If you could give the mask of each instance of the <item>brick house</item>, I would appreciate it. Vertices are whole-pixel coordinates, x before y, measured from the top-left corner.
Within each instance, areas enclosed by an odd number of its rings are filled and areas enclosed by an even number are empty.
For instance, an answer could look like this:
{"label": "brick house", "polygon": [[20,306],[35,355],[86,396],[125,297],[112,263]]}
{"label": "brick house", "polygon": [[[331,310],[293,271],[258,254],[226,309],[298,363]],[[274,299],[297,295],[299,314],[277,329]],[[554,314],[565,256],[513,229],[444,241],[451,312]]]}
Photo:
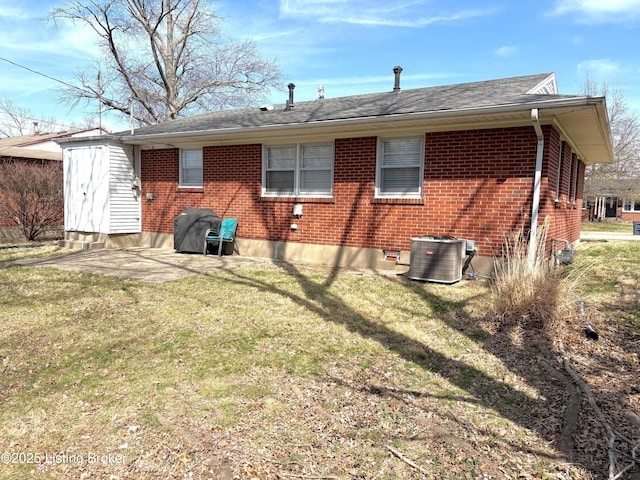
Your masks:
{"label": "brick house", "polygon": [[583,206],[583,220],[616,220],[626,222],[640,222],[640,198],[638,191],[639,179],[620,179],[612,178],[607,181],[608,184],[601,187],[591,198],[587,198]]}
{"label": "brick house", "polygon": [[[295,102],[294,85],[290,84],[287,104],[216,112],[176,120],[110,136],[109,141],[129,155],[130,170],[122,176],[124,189],[132,190],[128,214],[140,222],[127,236],[103,231],[100,243],[117,247],[127,242],[139,245],[172,247],[173,219],[187,208],[212,208],[218,216],[239,218],[237,249],[238,254],[299,261],[315,261],[334,265],[380,267],[386,264],[383,252],[398,251],[408,262],[411,237],[443,235],[475,240],[478,267],[500,251],[506,234],[522,227],[533,234],[547,216],[551,219],[550,237],[579,241],[585,165],[613,161],[605,98],[558,94],[554,73],[445,86],[405,90],[400,89],[400,69],[394,69],[396,76],[392,92]],[[66,151],[90,149],[105,143],[104,138],[91,141],[69,140],[61,143]],[[68,225],[66,233],[69,242],[87,239],[82,226]],[[96,229],[89,231],[95,241]]]}

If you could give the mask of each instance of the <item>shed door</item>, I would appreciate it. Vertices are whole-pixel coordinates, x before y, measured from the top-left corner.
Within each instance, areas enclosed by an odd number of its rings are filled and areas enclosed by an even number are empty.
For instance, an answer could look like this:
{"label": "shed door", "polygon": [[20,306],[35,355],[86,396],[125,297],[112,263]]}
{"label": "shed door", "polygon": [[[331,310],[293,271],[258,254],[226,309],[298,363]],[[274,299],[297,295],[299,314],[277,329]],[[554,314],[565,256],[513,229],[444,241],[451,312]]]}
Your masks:
{"label": "shed door", "polygon": [[103,146],[84,146],[76,148],[65,149],[64,154],[65,216],[65,230],[69,231],[90,232],[108,232],[109,228],[108,221],[109,201],[108,190],[109,186],[108,177],[108,166],[104,160]]}

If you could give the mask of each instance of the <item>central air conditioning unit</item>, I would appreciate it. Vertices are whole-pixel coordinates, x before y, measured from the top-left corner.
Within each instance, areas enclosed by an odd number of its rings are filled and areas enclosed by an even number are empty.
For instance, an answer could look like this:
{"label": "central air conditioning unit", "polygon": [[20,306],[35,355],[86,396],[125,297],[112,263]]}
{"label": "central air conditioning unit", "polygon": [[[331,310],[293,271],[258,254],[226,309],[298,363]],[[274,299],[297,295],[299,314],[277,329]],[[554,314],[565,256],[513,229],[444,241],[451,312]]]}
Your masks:
{"label": "central air conditioning unit", "polygon": [[466,240],[448,236],[425,236],[417,238],[411,238],[410,249],[410,267],[407,275],[409,279],[443,283],[454,283],[462,279],[463,261],[466,249]]}

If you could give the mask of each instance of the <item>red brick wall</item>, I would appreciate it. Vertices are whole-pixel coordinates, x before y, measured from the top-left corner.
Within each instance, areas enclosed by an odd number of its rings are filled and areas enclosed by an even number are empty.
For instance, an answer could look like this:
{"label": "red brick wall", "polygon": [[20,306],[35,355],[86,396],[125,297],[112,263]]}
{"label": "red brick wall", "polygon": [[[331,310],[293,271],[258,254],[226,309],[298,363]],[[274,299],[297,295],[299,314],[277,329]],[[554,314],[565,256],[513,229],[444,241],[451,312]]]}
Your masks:
{"label": "red brick wall", "polygon": [[[411,237],[426,235],[449,235],[476,240],[481,255],[489,255],[499,250],[508,231],[529,225],[537,141],[533,127],[429,133],[425,136],[424,199],[407,201],[374,199],[376,164],[376,137],[340,139],[335,140],[334,195],[332,199],[261,198],[261,145],[215,146],[203,148],[204,189],[178,189],[179,152],[175,149],[146,150],[142,152],[143,231],[173,233],[173,218],[187,207],[210,207],[221,217],[239,217],[238,236],[243,238],[371,248],[409,250]],[[552,128],[545,127],[545,158],[543,175],[540,222],[548,214],[554,218],[553,236],[575,240],[579,233],[581,200],[574,206],[555,207],[555,174],[558,162],[559,136]],[[304,203],[302,219],[294,219],[292,213],[293,203]],[[146,201],[146,193],[154,193],[154,200]],[[298,231],[290,231],[291,223],[298,224]],[[567,176],[565,192],[570,184]]]}
{"label": "red brick wall", "polygon": [[427,134],[425,177],[425,198],[424,221],[427,233],[452,235],[475,240],[481,255],[490,255],[498,251],[502,246],[505,234],[528,224],[531,211],[532,189],[536,152],[536,137],[532,127],[521,128],[434,133]]}
{"label": "red brick wall", "polygon": [[[1,213],[0,215],[0,228],[15,227],[16,227],[16,225],[11,219],[4,217]],[[0,192],[0,195],[2,195],[2,192]]]}
{"label": "red brick wall", "polygon": [[[543,170],[543,186],[541,198],[540,215],[541,222],[547,216],[551,218],[550,228],[548,235],[548,239],[558,238],[574,242],[579,239],[582,216],[582,201],[583,197],[585,165],[574,155],[569,144],[565,143],[561,163],[559,158],[561,145],[559,133],[551,128],[545,128],[545,162]],[[560,162],[562,169],[560,180],[560,188],[557,195],[556,190],[558,170]]]}
{"label": "red brick wall", "polygon": [[622,212],[621,215],[621,219],[624,221],[632,222],[636,222],[640,221],[640,212]]}

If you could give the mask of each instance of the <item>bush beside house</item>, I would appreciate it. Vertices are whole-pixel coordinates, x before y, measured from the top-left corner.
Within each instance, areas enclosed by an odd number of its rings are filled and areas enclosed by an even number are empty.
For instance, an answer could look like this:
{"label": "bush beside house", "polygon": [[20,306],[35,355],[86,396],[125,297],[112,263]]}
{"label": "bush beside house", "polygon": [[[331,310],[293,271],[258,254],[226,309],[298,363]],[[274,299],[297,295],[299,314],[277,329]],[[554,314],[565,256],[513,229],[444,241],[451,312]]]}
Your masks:
{"label": "bush beside house", "polygon": [[97,129],[91,129],[51,133],[36,133],[32,135],[0,139],[0,167],[2,174],[0,181],[0,238],[9,239],[23,238],[30,240],[46,235],[62,236],[63,232],[63,204],[64,198],[62,172],[62,149],[55,141],[64,138],[90,136],[108,132]]}

